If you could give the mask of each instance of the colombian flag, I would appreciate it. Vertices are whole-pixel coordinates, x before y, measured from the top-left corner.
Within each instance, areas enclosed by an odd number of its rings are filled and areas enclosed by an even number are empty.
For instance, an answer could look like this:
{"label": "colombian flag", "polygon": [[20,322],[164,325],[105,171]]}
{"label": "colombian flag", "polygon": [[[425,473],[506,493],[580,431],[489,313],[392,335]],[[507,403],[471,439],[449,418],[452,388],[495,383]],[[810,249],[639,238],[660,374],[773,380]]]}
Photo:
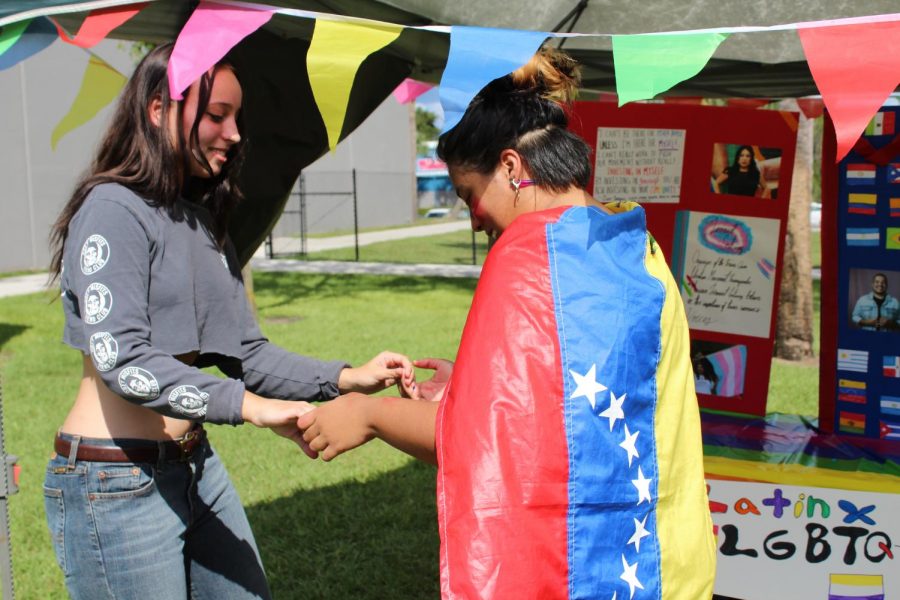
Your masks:
{"label": "colombian flag", "polygon": [[437,417],[438,493],[442,594],[444,598],[545,599],[589,598],[650,599],[701,599],[712,595],[716,553],[704,479],[699,418],[689,351],[688,328],[678,289],[659,248],[647,238],[644,210],[632,203],[610,204],[611,215],[593,207],[565,207],[519,216],[495,244],[486,260],[461,341],[457,361]]}

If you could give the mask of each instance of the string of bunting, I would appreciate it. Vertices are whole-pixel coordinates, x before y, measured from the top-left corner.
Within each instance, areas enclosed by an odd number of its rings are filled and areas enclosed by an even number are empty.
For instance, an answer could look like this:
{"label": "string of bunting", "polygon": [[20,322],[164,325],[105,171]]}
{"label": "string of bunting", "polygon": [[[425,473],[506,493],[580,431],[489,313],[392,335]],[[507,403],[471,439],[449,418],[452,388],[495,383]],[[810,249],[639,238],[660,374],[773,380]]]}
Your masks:
{"label": "string of bunting", "polygon": [[[329,146],[333,150],[338,142],[355,74],[366,57],[395,41],[405,27],[450,35],[450,49],[438,92],[445,115],[444,132],[456,125],[474,95],[487,83],[524,65],[548,37],[611,37],[619,105],[653,98],[699,73],[729,34],[784,30],[797,30],[811,72],[836,128],[838,161],[846,155],[877,110],[900,83],[900,63],[893,58],[900,55],[900,13],[765,26],[746,26],[641,34],[561,33],[460,26],[406,26],[366,19],[232,0],[201,0],[178,36],[169,67],[170,90],[178,99],[190,83],[219,60],[242,39],[267,23],[275,14],[316,20],[306,64],[312,89],[328,133]],[[57,38],[87,50],[150,4],[115,0],[99,0],[23,12],[0,20],[0,70],[6,69],[48,47]],[[98,69],[112,69],[92,54],[76,102],[53,134],[53,147],[64,134],[88,120],[116,95],[110,93],[120,79],[102,75]],[[74,38],[45,16],[91,9]],[[427,89],[427,84],[405,82],[394,96],[409,102]]]}

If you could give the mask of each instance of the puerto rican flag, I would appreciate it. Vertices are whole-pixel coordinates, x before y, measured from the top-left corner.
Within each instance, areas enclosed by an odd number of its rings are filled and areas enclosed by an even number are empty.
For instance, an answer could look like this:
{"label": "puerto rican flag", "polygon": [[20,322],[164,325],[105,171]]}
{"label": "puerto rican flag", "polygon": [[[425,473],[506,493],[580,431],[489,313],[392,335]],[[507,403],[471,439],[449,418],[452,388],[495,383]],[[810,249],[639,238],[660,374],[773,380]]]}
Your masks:
{"label": "puerto rican flag", "polygon": [[846,171],[846,180],[848,185],[867,185],[875,183],[876,168],[874,164],[866,163],[858,163],[854,164],[847,164]]}
{"label": "puerto rican flag", "polygon": [[498,240],[487,257],[464,329],[454,371],[438,412],[436,438],[442,598],[447,599],[589,598],[649,600],[669,597],[706,598],[711,596],[716,552],[704,480],[699,421],[689,350],[689,333],[677,285],[658,247],[648,240],[643,209],[625,202],[617,214],[606,214],[593,207],[566,207],[519,216]]}

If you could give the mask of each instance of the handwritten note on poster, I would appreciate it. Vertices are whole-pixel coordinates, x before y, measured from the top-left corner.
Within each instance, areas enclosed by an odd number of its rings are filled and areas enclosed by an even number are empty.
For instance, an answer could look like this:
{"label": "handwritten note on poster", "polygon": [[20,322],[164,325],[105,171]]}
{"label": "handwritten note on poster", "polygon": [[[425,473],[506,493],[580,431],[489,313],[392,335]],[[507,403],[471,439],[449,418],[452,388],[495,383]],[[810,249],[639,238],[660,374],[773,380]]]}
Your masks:
{"label": "handwritten note on poster", "polygon": [[676,218],[674,271],[678,278],[691,329],[769,338],[774,294],[774,278],[780,226],[779,220],[686,211],[678,211]]}
{"label": "handwritten note on poster", "polygon": [[594,194],[603,201],[630,200],[646,203],[679,203],[686,130],[674,129],[614,128],[598,127],[595,171]]}

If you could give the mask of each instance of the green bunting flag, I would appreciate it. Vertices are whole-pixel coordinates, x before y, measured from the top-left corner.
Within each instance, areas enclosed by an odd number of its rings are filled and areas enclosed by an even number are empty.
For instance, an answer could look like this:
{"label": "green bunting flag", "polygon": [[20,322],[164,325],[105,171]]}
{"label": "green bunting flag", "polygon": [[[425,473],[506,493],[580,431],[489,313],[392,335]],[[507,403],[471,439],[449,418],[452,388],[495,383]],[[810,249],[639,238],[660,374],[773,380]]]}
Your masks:
{"label": "green bunting flag", "polygon": [[30,24],[31,20],[25,20],[1,27],[0,28],[0,55],[1,55],[19,40],[27,26]]}
{"label": "green bunting flag", "polygon": [[649,34],[612,36],[612,42],[619,107],[630,101],[649,99],[692,77],[702,70],[718,46],[728,35],[723,33],[699,33],[697,34],[657,35]]}

